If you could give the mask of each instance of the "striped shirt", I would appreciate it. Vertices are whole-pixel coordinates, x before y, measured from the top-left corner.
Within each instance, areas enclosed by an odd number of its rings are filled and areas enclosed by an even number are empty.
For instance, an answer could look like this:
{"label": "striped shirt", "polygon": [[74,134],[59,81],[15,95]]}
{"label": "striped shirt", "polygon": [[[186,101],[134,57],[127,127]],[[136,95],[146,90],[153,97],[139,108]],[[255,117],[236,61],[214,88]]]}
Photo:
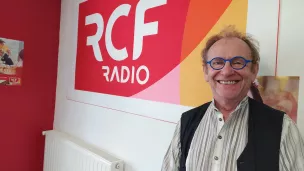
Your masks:
{"label": "striped shirt", "polygon": [[[229,116],[226,122],[224,122],[223,116],[215,106],[213,101],[212,101],[198,127],[193,137],[186,162],[186,167],[187,171],[237,171],[237,160],[247,144],[247,138],[249,109],[248,96],[241,101],[241,102]],[[280,150],[280,171],[304,171],[304,143],[296,124],[291,120],[289,116],[285,114],[284,116],[281,139]],[[180,122],[178,122],[171,143],[165,156],[162,167],[162,171],[179,171],[180,145]]]}

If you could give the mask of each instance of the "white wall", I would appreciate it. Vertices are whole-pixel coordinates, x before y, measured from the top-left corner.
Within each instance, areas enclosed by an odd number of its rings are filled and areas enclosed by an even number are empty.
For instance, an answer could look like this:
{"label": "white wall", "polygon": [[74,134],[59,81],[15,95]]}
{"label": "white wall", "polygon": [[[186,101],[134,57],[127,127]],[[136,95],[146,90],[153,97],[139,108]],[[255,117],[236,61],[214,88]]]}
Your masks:
{"label": "white wall", "polygon": [[279,42],[278,59],[278,75],[283,76],[300,76],[300,83],[298,107],[298,115],[297,122],[302,135],[304,135],[304,76],[304,72],[303,68],[304,62],[303,47],[304,31],[303,33],[304,27],[304,20],[300,17],[304,15],[303,8],[300,7],[304,5],[304,0],[282,0],[281,7],[281,21]]}
{"label": "white wall", "polygon": [[[54,125],[55,129],[67,132],[83,139],[90,143],[97,145],[98,147],[114,154],[127,162],[126,171],[153,171],[160,170],[162,159],[166,151],[172,136],[176,124],[174,124],[133,115],[73,101],[67,99],[67,93],[73,80],[74,65],[72,60],[75,56],[76,50],[77,24],[78,8],[77,10],[78,3],[74,0],[62,0],[62,12],[60,36],[60,45],[58,71],[57,91],[55,117]],[[303,54],[301,45],[303,44],[301,40],[304,38],[304,22],[302,18],[304,11],[300,8],[304,6],[304,0],[283,0],[281,4],[281,22],[280,33],[279,56],[278,75],[285,75],[289,76],[294,75],[304,76],[304,70],[300,70],[304,63]],[[304,136],[304,119],[304,106],[302,105],[304,101],[304,89],[300,88],[298,118],[299,127]],[[146,110],[150,110],[148,105],[138,107]],[[301,79],[299,87],[303,87],[303,79]],[[176,113],[176,119],[180,113]],[[264,33],[266,38],[268,33]]]}

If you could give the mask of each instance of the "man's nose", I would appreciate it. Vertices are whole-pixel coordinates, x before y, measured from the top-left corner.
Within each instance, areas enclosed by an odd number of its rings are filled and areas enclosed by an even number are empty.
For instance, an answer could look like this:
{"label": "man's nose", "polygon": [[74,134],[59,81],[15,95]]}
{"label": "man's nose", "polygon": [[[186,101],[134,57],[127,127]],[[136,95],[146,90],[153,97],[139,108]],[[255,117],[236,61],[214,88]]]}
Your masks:
{"label": "man's nose", "polygon": [[235,72],[233,68],[231,67],[230,62],[226,62],[224,67],[222,68],[221,73],[221,74],[226,75],[230,75],[234,73]]}

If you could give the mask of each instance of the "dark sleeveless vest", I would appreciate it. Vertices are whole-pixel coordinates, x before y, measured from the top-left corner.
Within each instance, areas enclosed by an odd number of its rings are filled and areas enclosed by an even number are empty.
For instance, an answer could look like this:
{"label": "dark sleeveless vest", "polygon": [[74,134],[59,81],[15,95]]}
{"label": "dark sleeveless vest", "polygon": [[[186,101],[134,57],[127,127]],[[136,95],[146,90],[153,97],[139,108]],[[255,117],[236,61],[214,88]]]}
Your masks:
{"label": "dark sleeveless vest", "polygon": [[[248,131],[248,142],[245,147],[243,151],[236,162],[237,162],[237,171],[279,171],[279,157],[281,137],[283,118],[284,114],[282,111],[276,110],[266,105],[249,98],[249,108]],[[185,165],[188,153],[191,143],[192,139],[197,128],[206,111],[210,104],[210,102],[207,103],[183,113],[181,117],[181,127],[180,132],[181,150],[180,167],[179,171],[186,171],[186,167]]]}

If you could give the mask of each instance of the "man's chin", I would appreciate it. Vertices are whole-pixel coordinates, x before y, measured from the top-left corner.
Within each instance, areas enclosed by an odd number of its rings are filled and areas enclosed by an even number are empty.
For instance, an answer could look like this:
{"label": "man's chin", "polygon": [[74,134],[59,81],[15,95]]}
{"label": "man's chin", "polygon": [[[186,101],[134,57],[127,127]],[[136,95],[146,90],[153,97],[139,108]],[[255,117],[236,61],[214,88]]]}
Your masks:
{"label": "man's chin", "polygon": [[231,100],[237,100],[239,98],[238,93],[220,93],[220,97],[224,99]]}

